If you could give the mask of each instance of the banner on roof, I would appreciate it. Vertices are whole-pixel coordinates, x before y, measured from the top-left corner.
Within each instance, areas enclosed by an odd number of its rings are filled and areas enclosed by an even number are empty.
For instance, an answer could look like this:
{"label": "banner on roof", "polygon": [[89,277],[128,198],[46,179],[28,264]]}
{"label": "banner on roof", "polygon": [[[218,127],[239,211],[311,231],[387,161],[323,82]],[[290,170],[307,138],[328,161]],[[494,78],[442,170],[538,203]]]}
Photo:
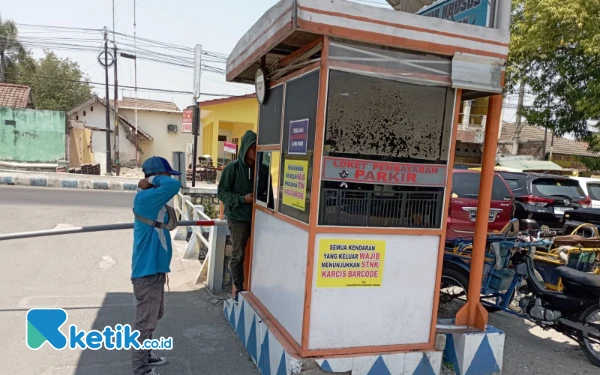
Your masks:
{"label": "banner on roof", "polygon": [[491,7],[488,0],[444,0],[438,1],[427,7],[420,9],[416,14],[430,17],[439,18],[457,22],[486,27],[491,27],[490,14]]}

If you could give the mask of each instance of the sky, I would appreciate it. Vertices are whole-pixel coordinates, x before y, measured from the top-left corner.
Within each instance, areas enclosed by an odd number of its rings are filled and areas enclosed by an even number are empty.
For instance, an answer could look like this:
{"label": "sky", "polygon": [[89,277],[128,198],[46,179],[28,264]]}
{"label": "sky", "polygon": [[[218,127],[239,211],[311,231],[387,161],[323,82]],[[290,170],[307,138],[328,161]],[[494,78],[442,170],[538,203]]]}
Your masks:
{"label": "sky", "polygon": [[[197,44],[201,44],[204,50],[228,55],[237,42],[265,11],[275,4],[278,0],[170,0],[136,0],[137,37],[193,48]],[[58,56],[76,61],[92,82],[104,82],[104,70],[97,61],[97,56],[102,48],[102,34],[99,30],[81,33],[59,32],[47,33],[30,25],[38,25],[93,29],[112,28],[113,1],[115,8],[115,31],[133,36],[134,28],[134,0],[42,0],[12,1],[5,0],[0,15],[4,19],[10,19],[18,24],[20,36],[24,38],[69,38],[74,43],[86,43],[96,47],[97,51],[53,50]],[[138,87],[144,87],[193,92],[193,69],[148,61],[138,60],[137,67]],[[254,86],[227,82],[223,74],[203,71],[200,92],[230,95],[242,95],[254,92]],[[192,94],[168,94],[138,90],[138,98],[144,98],[172,101],[182,108],[192,105]],[[118,63],[119,85],[134,86],[134,61],[121,58]],[[505,103],[504,121],[515,121],[515,103]],[[351,0],[362,4],[390,8],[385,0]],[[101,97],[105,96],[104,85],[94,85],[94,91]],[[120,96],[134,97],[133,89],[118,90]],[[35,57],[43,56],[42,48],[32,48]],[[209,63],[214,66],[225,69],[225,64]],[[215,96],[201,96],[201,100],[215,99]],[[109,74],[109,82],[113,83],[112,68]],[[131,50],[132,46],[119,46]],[[109,94],[113,97],[112,87]],[[190,52],[189,59],[194,58]]]}
{"label": "sky", "polygon": [[[192,48],[197,44],[201,44],[204,50],[228,55],[237,42],[265,11],[275,4],[278,0],[234,0],[230,1],[198,0],[136,0],[137,37],[160,41]],[[92,82],[104,82],[104,70],[97,61],[97,55],[102,49],[102,32],[76,33],[44,33],[27,25],[44,25],[91,29],[101,29],[105,26],[112,30],[112,14],[113,0],[28,0],[24,1],[5,1],[0,12],[2,19],[11,19],[20,26],[19,31],[22,37],[74,38],[97,39],[86,43],[97,46],[98,52],[89,51],[53,50],[58,56],[70,58],[76,62]],[[193,69],[146,61],[138,60],[137,73],[138,87],[146,87],[193,92]],[[242,95],[255,92],[253,85],[226,83],[224,75],[211,72],[202,72],[201,92],[234,95]],[[134,0],[115,0],[115,30],[133,36]],[[138,98],[174,101],[181,109],[192,104],[192,94],[167,94],[138,91]],[[134,86],[134,64],[132,60],[121,59],[118,63],[119,85]],[[389,7],[384,0],[355,0],[366,4]],[[133,89],[119,90],[119,95],[134,97]],[[104,86],[97,85],[93,90],[104,98]],[[34,48],[34,57],[44,56],[42,48]],[[210,63],[224,69],[226,64]],[[215,99],[215,97],[202,96],[201,100]],[[109,82],[113,82],[112,68],[109,74]],[[113,88],[109,92],[112,99]]]}

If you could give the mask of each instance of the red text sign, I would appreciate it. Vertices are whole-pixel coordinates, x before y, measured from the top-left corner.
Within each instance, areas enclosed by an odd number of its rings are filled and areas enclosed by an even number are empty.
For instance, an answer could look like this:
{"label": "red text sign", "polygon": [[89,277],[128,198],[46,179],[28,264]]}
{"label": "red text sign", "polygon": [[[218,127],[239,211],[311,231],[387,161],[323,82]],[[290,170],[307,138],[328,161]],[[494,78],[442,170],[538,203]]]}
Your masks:
{"label": "red text sign", "polygon": [[183,110],[182,129],[182,133],[192,133],[193,112],[193,108],[187,108]]}
{"label": "red text sign", "polygon": [[447,166],[443,165],[431,164],[417,164],[386,162],[332,157],[324,157],[322,177],[323,180],[390,185],[438,186],[445,187]]}

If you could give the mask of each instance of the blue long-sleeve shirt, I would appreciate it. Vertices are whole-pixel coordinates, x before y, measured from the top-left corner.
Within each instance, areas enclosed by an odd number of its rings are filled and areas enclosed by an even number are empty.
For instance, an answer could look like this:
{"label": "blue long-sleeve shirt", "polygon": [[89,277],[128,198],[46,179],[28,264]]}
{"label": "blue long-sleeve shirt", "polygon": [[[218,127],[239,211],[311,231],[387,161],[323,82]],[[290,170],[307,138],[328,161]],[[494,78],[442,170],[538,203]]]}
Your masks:
{"label": "blue long-sleeve shirt", "polygon": [[[132,279],[160,273],[170,273],[170,264],[172,257],[172,246],[169,230],[152,227],[135,219],[134,224],[134,239],[132,259]],[[158,175],[147,179],[154,187],[139,191],[134,198],[134,211],[139,215],[148,219],[168,223],[168,215],[165,206],[178,192],[181,187],[181,182],[168,176]]]}

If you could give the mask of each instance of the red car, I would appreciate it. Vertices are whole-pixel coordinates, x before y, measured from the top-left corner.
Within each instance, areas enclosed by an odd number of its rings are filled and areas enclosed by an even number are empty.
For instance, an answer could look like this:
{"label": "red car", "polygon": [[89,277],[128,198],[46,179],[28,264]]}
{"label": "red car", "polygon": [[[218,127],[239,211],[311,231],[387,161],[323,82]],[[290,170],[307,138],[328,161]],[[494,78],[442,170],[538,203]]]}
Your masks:
{"label": "red car", "polygon": [[[446,237],[448,239],[459,237],[472,237],[474,234],[476,217],[478,202],[478,196],[480,181],[480,172],[467,170],[454,170],[453,173],[452,187]],[[500,230],[509,222],[513,215],[514,209],[514,197],[509,187],[500,175],[496,173],[494,177],[494,181],[492,191],[492,198],[488,231]]]}

